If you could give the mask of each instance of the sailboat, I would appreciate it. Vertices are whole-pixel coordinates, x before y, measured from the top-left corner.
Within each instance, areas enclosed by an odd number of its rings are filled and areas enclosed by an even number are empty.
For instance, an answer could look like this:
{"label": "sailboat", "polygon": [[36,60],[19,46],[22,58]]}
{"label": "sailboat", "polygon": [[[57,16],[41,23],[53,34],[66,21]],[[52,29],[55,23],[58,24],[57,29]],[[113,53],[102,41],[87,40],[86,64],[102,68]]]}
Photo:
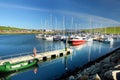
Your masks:
{"label": "sailboat", "polygon": [[[74,47],[74,45],[78,45],[82,43],[82,42],[86,42],[85,38],[79,35],[72,35],[72,27],[71,29],[71,36],[69,36],[68,41],[68,43],[72,44]],[[72,24],[71,25],[73,26],[73,16],[72,19],[72,23],[71,21]]]}
{"label": "sailboat", "polygon": [[38,34],[34,36],[39,39],[43,39],[44,34],[43,36],[43,34]]}
{"label": "sailboat", "polygon": [[[53,35],[47,34],[46,35],[44,31],[43,41],[44,40],[53,41]],[[47,21],[45,21],[45,26],[47,26]],[[51,25],[52,23],[52,15],[51,17]]]}
{"label": "sailboat", "polygon": [[53,41],[53,36],[51,35],[44,35],[43,40]]}
{"label": "sailboat", "polygon": [[[61,39],[61,35],[56,34],[55,36],[54,34],[53,41],[60,41]],[[55,18],[56,27],[57,29],[58,23],[57,18]]]}
{"label": "sailboat", "polygon": [[[62,32],[63,32],[62,34],[58,34],[54,35],[53,40],[56,41],[64,41],[66,38],[65,34],[64,36],[65,32],[64,34],[64,29],[63,30]],[[64,15],[63,17],[63,21],[62,19],[63,23],[62,21],[63,29],[65,27],[64,19]],[[58,26],[58,22],[56,17],[56,28]]]}
{"label": "sailboat", "polygon": [[[36,34],[35,37],[39,39],[43,39],[43,35],[44,37],[43,31],[45,30],[41,29],[42,34],[41,32],[41,34]],[[43,28],[42,23],[42,19],[41,21],[41,25]]]}
{"label": "sailboat", "polygon": [[93,41],[93,37],[91,36],[92,32],[92,19],[90,17],[90,24],[91,30],[91,34],[89,33],[90,34],[86,34],[86,41],[90,42]]}

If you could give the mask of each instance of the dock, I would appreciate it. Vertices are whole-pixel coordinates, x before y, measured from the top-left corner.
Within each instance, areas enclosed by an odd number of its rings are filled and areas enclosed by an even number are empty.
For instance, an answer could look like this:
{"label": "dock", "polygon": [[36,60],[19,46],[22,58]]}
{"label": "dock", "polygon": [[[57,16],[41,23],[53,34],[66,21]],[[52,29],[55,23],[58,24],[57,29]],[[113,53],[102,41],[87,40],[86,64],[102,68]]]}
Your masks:
{"label": "dock", "polygon": [[29,54],[22,56],[21,55],[16,57],[12,57],[12,56],[9,58],[5,59],[3,58],[2,60],[2,56],[0,60],[0,65],[2,65],[6,62],[12,63],[11,64],[20,62],[25,61],[27,61],[31,60],[36,59],[39,61],[45,61],[50,59],[54,59],[55,58],[64,56],[68,55],[72,53],[72,49],[70,48],[68,48],[67,51],[64,49],[57,50],[49,51],[35,54],[37,55],[35,57],[34,54]]}

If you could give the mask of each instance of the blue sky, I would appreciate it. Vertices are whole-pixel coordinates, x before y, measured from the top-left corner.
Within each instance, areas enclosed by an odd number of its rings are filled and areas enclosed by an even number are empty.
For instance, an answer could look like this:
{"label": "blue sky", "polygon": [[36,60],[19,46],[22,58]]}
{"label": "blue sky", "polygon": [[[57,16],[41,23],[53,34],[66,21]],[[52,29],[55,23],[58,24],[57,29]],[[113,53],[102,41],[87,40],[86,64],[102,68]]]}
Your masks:
{"label": "blue sky", "polygon": [[[78,29],[85,28],[109,26],[113,26],[120,25],[120,15],[119,17],[120,11],[120,0],[0,0],[0,25],[6,26],[10,26],[22,28],[35,29],[42,29],[40,28],[49,29],[60,29],[65,27],[66,28],[71,28]],[[64,24],[63,23],[64,20]],[[64,19],[63,18],[64,16]]]}

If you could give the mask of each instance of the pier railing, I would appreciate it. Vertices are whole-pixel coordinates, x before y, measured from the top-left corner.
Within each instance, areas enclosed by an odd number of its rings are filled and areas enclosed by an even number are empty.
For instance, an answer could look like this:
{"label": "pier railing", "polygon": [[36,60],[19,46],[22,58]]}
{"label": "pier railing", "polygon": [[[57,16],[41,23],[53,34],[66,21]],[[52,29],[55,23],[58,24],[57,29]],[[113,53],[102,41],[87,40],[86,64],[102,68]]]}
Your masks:
{"label": "pier railing", "polygon": [[[12,58],[10,59],[17,57],[25,56],[29,55],[33,55],[33,51],[29,52],[25,52],[25,53],[14,54],[10,55],[0,56],[0,60],[8,59]],[[38,49],[37,54],[40,54],[46,52],[57,50],[60,50],[61,49],[61,50],[65,48],[56,48],[58,49],[54,48],[53,48],[51,49],[39,50]]]}

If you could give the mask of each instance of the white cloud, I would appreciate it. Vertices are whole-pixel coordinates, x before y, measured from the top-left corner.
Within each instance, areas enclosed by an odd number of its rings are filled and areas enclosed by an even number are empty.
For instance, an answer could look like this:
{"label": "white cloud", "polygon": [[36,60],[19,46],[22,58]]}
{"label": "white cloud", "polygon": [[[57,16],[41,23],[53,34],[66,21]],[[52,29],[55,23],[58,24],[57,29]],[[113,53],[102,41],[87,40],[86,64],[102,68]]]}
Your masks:
{"label": "white cloud", "polygon": [[23,9],[36,11],[45,12],[49,12],[51,11],[47,9],[37,8],[29,7],[17,5],[12,4],[8,4],[0,3],[0,6],[3,7],[10,8],[14,8]]}

